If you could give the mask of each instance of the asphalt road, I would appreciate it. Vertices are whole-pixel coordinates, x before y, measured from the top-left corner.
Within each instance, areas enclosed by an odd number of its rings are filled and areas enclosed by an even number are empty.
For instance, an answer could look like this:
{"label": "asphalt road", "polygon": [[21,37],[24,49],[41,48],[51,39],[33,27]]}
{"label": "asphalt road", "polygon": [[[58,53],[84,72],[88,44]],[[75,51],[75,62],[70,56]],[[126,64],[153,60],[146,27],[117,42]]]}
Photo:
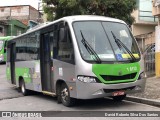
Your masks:
{"label": "asphalt road", "polygon": [[[90,111],[86,113],[88,114],[92,114],[92,111],[160,111],[160,108],[143,104],[126,101],[119,102],[117,103],[112,100],[108,98],[99,99],[89,100],[81,100],[76,106],[72,107],[66,107],[61,104],[57,104],[56,98],[55,98],[41,94],[39,93],[28,96],[24,96],[20,93],[19,93],[15,87],[7,82],[5,74],[5,64],[0,64],[0,111]],[[136,118],[127,117],[127,120],[143,119],[146,120],[159,120],[158,116],[154,118],[150,117],[148,118],[144,117]],[[93,120],[102,119],[107,119],[111,120],[112,119],[116,120],[120,119],[122,120],[126,119],[125,117],[115,118],[114,117],[110,118],[108,117],[104,118],[100,117],[101,118],[96,117],[92,117]],[[86,120],[91,119],[86,117],[87,118],[83,118],[83,120],[85,119]],[[64,118],[70,120],[75,118]],[[58,120],[61,118],[57,117],[55,118]],[[82,118],[79,117],[75,119],[82,119]],[[31,118],[23,118],[26,119],[33,119]],[[49,119],[54,119],[52,118],[46,118]],[[19,119],[21,118],[17,118],[15,119]]]}

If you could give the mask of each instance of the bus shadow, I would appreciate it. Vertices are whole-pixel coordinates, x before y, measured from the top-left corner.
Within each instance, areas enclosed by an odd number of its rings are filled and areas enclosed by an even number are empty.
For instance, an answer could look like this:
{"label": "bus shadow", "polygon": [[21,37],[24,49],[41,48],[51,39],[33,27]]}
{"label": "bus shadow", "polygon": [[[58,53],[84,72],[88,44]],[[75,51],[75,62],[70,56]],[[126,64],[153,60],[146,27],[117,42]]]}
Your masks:
{"label": "bus shadow", "polygon": [[75,107],[76,108],[78,108],[80,110],[86,109],[91,110],[98,109],[105,110],[107,109],[105,108],[110,109],[111,107],[112,111],[114,107],[116,111],[118,107],[121,107],[125,105],[125,106],[132,105],[134,104],[125,101],[117,102],[113,100],[110,98],[100,98],[98,99],[84,100],[79,100],[79,101]]}
{"label": "bus shadow", "polygon": [[[67,112],[68,110],[70,111],[71,109],[71,111],[75,110],[76,111],[81,110],[79,111],[83,110],[96,111],[97,109],[100,110],[106,110],[106,107],[109,111],[110,110],[114,111],[113,110],[117,111],[119,107],[120,109],[121,107],[125,108],[125,106],[133,106],[134,103],[123,100],[124,101],[118,102],[114,101],[110,98],[98,98],[98,99],[82,100],[78,100],[76,101],[76,105],[75,105],[71,107],[66,107]],[[52,102],[57,104],[57,97],[54,97],[42,94],[42,93],[35,92],[34,95],[36,95],[36,97],[40,97],[38,98],[46,100],[48,101],[52,101]],[[61,108],[62,106],[64,109],[65,111],[65,106],[63,107],[63,104],[59,104]]]}

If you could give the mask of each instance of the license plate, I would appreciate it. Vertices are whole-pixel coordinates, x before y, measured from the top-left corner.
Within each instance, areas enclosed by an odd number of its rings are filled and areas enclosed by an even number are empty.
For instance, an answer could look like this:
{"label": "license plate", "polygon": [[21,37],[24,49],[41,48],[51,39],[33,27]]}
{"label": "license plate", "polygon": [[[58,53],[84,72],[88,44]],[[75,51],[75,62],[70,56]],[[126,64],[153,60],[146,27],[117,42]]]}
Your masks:
{"label": "license plate", "polygon": [[113,92],[112,95],[113,96],[120,96],[125,94],[125,92],[123,91],[115,91],[117,92]]}

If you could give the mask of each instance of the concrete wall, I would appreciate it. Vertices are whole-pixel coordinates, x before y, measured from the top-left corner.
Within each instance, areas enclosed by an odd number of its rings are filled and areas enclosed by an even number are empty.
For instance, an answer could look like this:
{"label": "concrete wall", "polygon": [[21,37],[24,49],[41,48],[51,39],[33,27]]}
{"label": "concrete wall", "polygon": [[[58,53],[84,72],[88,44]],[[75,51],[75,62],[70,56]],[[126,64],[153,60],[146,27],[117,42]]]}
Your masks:
{"label": "concrete wall", "polygon": [[30,7],[30,20],[32,20],[37,21],[37,20],[39,17],[39,12],[35,9],[32,7]]}
{"label": "concrete wall", "polygon": [[23,20],[24,19],[28,19],[29,17],[29,6],[14,6],[16,7],[11,7],[11,15],[13,19]]}
{"label": "concrete wall", "polygon": [[156,0],[151,0],[153,1],[152,10],[152,15],[155,16],[159,16],[160,14],[160,7],[158,6],[156,6]]}
{"label": "concrete wall", "polygon": [[[32,7],[28,5],[20,5],[18,6],[10,6],[0,7],[0,20],[6,20],[15,19],[19,20],[25,24],[27,25],[29,20],[32,20],[37,21],[37,20],[39,17],[39,11]],[[40,15],[41,19],[42,19],[42,15]],[[42,21],[44,20],[40,20]]]}
{"label": "concrete wall", "polygon": [[11,10],[10,8],[0,7],[0,16],[1,20],[6,20],[8,16],[9,18]]}
{"label": "concrete wall", "polygon": [[155,27],[156,25],[140,24],[134,24],[132,27],[132,32],[134,36],[135,36],[139,35],[144,34],[155,31]]}
{"label": "concrete wall", "polygon": [[28,19],[29,13],[29,6],[11,6],[9,7],[0,7],[0,19],[3,20],[9,19],[10,16],[11,18],[20,20],[24,19]]}

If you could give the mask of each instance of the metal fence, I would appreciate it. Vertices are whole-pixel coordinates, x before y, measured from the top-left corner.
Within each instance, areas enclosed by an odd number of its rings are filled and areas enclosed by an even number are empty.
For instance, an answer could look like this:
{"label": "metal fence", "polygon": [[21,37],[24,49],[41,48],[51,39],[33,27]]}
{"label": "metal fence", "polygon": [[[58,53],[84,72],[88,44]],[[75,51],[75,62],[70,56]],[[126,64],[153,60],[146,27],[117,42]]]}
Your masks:
{"label": "metal fence", "polygon": [[149,49],[145,51],[144,56],[144,63],[145,71],[148,77],[156,75],[155,74],[155,46],[153,43]]}

